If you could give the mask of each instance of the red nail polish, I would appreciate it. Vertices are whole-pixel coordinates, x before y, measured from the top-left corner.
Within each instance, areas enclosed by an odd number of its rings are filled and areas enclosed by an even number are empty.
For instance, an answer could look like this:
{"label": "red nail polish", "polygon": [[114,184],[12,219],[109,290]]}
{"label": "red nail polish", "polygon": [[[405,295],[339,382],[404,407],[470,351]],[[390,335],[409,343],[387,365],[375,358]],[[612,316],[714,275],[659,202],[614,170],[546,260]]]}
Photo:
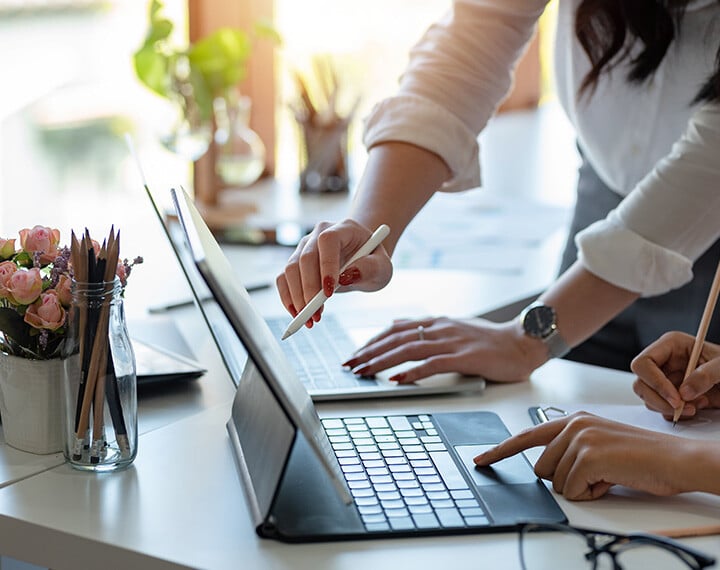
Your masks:
{"label": "red nail polish", "polygon": [[406,373],[400,373],[395,375],[388,378],[389,381],[400,382],[402,382],[406,377]]}
{"label": "red nail polish", "polygon": [[369,370],[369,366],[368,365],[365,365],[353,370],[353,374],[360,376],[366,376]]}
{"label": "red nail polish", "polygon": [[291,314],[293,318],[297,316],[298,312],[293,304],[288,305],[288,309]]}
{"label": "red nail polish", "polygon": [[361,273],[357,267],[352,267],[341,273],[338,280],[341,285],[346,286],[356,282],[361,279]]}
{"label": "red nail polish", "polygon": [[325,276],[323,280],[323,286],[324,294],[328,297],[332,296],[335,288],[335,282],[332,276]]}

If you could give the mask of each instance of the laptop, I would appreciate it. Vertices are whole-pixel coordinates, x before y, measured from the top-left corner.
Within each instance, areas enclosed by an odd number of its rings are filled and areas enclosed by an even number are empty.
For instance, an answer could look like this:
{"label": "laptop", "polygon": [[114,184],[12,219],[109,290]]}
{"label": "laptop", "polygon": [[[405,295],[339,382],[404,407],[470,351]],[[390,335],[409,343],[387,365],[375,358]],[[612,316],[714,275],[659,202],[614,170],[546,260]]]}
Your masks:
{"label": "laptop", "polygon": [[248,293],[239,285],[233,270],[193,203],[184,191],[172,191],[172,197],[196,271],[200,274],[233,327],[249,356],[239,378],[227,429],[249,509],[259,536],[290,542],[475,533],[512,530],[523,521],[566,522],[565,515],[522,454],[487,468],[474,468],[472,457],[510,435],[498,415],[488,411],[452,413],[319,418],[311,399],[262,317],[253,309]]}
{"label": "laptop", "polygon": [[[400,384],[390,381],[389,377],[399,372],[409,364],[387,370],[373,377],[359,377],[340,366],[357,348],[353,335],[330,313],[326,311],[321,322],[310,331],[302,330],[281,343],[282,349],[313,400],[318,401],[396,396],[414,396],[482,391],[486,385],[484,378],[453,373],[437,374],[414,384]],[[232,326],[201,278],[188,268],[193,266],[192,256],[184,246],[183,236],[178,235],[178,228],[166,222],[160,206],[160,202],[145,183],[145,190],[176,255],[196,301],[216,343],[224,348],[222,352],[226,365],[234,370],[239,378],[244,364],[243,349]],[[265,319],[276,338],[280,338],[290,320],[290,316],[271,316]],[[232,269],[237,281],[238,267]],[[246,310],[256,312],[249,305]]]}

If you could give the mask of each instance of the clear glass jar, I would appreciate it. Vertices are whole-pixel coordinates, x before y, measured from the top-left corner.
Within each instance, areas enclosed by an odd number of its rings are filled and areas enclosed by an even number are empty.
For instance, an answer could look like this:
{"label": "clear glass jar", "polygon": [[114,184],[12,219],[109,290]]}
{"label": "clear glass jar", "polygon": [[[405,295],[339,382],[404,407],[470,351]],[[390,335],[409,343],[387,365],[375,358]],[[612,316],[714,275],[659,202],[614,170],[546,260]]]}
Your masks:
{"label": "clear glass jar", "polygon": [[65,366],[63,382],[65,433],[64,453],[70,464],[79,470],[108,471],[128,466],[136,458],[138,437],[137,426],[137,391],[135,359],[125,320],[121,285],[119,279],[112,282],[96,283],[73,282],[72,306],[68,318],[68,332],[63,354]]}
{"label": "clear glass jar", "polygon": [[204,115],[198,103],[190,77],[189,62],[184,58],[179,58],[174,61],[171,87],[167,101],[169,125],[159,135],[160,141],[165,148],[183,158],[192,161],[196,161],[206,153],[212,141],[213,136],[212,117]]}
{"label": "clear glass jar", "polygon": [[258,180],[265,169],[266,155],[265,146],[258,134],[249,126],[251,110],[251,101],[249,97],[238,95],[230,91],[225,97],[219,97],[214,100],[214,110],[216,126],[214,137],[217,152],[215,158],[216,172],[225,186],[234,187],[243,187],[248,186]]}

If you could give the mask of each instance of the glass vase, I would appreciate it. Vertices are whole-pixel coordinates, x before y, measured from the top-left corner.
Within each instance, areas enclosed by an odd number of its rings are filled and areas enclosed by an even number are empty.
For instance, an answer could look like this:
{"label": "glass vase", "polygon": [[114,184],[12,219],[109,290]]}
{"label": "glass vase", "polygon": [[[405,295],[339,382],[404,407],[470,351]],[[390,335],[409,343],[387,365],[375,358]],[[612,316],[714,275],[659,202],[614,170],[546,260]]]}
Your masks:
{"label": "glass vase", "polygon": [[250,128],[251,101],[249,97],[232,94],[223,97],[219,97],[214,100],[214,109],[216,125],[214,140],[216,147],[215,167],[217,174],[225,186],[234,187],[244,187],[250,185],[259,179],[265,169],[266,153],[265,146],[258,134]]}
{"label": "glass vase", "polygon": [[112,282],[96,283],[73,282],[72,307],[68,316],[68,330],[64,353],[65,371],[63,380],[65,441],[64,452],[68,461],[74,468],[93,471],[108,471],[128,466],[136,458],[138,437],[137,419],[136,363],[125,320],[121,285],[118,278]]}
{"label": "glass vase", "polygon": [[206,153],[212,140],[212,128],[211,121],[202,119],[194,99],[186,97],[181,94],[174,94],[169,101],[170,111],[170,126],[160,134],[160,142],[165,148],[184,159],[191,161],[196,161]]}
{"label": "glass vase", "polygon": [[196,161],[206,153],[213,139],[212,117],[209,112],[203,113],[198,103],[196,94],[191,81],[189,65],[185,58],[179,58],[173,63],[172,78],[172,87],[169,92],[168,102],[169,110],[169,126],[160,135],[160,141],[164,147],[181,157],[191,161]]}

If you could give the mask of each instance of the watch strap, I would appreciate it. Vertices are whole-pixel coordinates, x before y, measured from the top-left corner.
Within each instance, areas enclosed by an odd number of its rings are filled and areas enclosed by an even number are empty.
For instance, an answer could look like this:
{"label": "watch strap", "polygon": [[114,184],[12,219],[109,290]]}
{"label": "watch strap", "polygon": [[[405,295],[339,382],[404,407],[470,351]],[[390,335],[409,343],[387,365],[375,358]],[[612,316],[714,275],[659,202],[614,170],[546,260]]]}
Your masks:
{"label": "watch strap", "polygon": [[557,329],[555,329],[546,337],[542,340],[547,346],[550,358],[560,358],[567,354],[571,349],[571,348],[562,337]]}

